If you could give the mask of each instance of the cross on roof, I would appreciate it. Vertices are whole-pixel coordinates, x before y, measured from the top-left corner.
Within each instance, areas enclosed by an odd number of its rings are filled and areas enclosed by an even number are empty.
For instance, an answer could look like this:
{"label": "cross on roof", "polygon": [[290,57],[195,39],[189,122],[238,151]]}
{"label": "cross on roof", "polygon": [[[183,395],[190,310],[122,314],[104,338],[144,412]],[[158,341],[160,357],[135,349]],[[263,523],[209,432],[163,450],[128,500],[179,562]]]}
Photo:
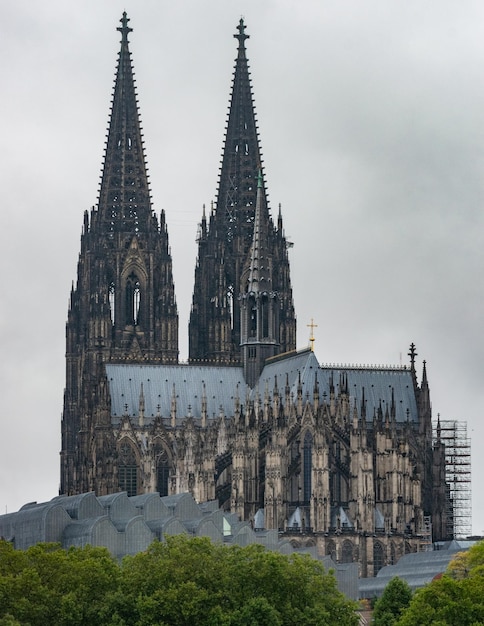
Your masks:
{"label": "cross on roof", "polygon": [[318,325],[314,323],[313,318],[311,318],[311,323],[306,325],[311,329],[310,332],[310,339],[309,337],[311,351],[314,351],[314,343],[315,339],[314,334],[314,328],[318,327]]}

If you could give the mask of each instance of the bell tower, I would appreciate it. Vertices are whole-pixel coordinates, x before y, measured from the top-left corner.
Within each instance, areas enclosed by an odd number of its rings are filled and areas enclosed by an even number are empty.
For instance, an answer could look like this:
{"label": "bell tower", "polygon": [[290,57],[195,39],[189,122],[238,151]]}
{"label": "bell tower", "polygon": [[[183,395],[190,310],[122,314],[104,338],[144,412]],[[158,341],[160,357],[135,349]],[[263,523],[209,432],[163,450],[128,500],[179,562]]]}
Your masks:
{"label": "bell tower", "polygon": [[145,155],[128,36],[131,31],[128,16],[124,13],[118,30],[121,34],[121,46],[118,59],[98,203],[90,212],[85,211],[76,285],[72,287],[66,330],[66,381],[62,427],[61,474],[61,493],[72,494],[93,490],[100,494],[116,487],[116,477],[110,468],[113,464],[110,442],[110,411],[104,365],[110,362],[161,363],[178,363],[178,318],[172,273],[172,262],[164,213],[158,219],[152,209]]}
{"label": "bell tower", "polygon": [[[242,358],[241,341],[241,304],[240,295],[242,275],[253,240],[259,172],[264,172],[245,45],[248,38],[244,22],[241,18],[234,36],[238,42],[238,47],[218,186],[216,206],[211,209],[208,222],[204,212],[199,231],[198,254],[189,327],[189,358],[191,362],[240,363]],[[280,300],[279,330],[280,352],[294,350],[296,343],[296,323],[289,272],[287,248],[280,211],[276,226],[269,214],[264,177],[260,193],[263,210],[261,214],[267,241],[266,246],[273,260],[273,289],[278,292]]]}

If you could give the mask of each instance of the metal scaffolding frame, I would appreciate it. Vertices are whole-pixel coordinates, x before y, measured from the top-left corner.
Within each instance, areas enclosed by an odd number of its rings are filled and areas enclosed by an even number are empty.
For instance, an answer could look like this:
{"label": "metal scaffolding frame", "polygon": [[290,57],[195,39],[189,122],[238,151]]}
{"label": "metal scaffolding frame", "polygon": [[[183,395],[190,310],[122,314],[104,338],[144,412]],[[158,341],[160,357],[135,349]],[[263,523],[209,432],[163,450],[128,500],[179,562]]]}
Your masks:
{"label": "metal scaffolding frame", "polygon": [[467,422],[455,420],[440,420],[440,440],[445,446],[446,481],[447,485],[446,507],[448,531],[455,538],[466,538],[472,534],[471,470],[471,444],[470,439],[467,435]]}

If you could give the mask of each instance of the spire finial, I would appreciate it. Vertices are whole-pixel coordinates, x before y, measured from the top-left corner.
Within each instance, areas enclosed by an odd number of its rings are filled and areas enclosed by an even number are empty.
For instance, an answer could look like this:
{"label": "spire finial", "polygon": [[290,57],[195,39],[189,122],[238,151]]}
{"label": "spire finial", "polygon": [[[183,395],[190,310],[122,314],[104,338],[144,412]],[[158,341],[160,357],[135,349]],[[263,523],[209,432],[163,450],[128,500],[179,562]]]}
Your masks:
{"label": "spire finial", "polygon": [[410,350],[408,354],[409,358],[410,356],[411,368],[414,369],[415,365],[415,358],[417,355],[415,344],[412,342],[410,346]]}
{"label": "spire finial", "polygon": [[238,34],[234,34],[234,37],[238,39],[239,43],[239,50],[244,49],[245,49],[245,45],[244,44],[245,40],[249,38],[249,35],[245,34],[245,26],[243,18],[241,16],[237,29],[239,32]]}
{"label": "spire finial", "polygon": [[125,10],[120,21],[122,25],[122,26],[117,28],[118,31],[121,32],[122,36],[122,42],[126,42],[127,44],[127,39],[128,35],[133,29],[128,26],[128,22],[131,20],[127,17],[127,14]]}
{"label": "spire finial", "polygon": [[318,324],[315,324],[313,318],[311,318],[311,323],[306,326],[310,328],[310,339],[309,337],[310,344],[310,348],[314,353],[314,344],[315,340],[314,333],[314,328],[318,328]]}

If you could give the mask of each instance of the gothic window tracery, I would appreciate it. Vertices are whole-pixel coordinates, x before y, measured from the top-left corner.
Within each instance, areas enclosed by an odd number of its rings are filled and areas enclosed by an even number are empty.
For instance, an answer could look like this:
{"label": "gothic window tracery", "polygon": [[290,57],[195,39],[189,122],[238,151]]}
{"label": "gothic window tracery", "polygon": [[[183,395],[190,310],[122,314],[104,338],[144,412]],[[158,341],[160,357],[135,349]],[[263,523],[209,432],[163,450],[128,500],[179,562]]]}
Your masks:
{"label": "gothic window tracery", "polygon": [[375,577],[378,572],[384,565],[384,549],[382,544],[378,540],[374,544],[373,551],[374,575]]}
{"label": "gothic window tracery", "polygon": [[109,301],[110,309],[111,321],[114,326],[115,323],[115,293],[116,291],[114,282],[111,282],[109,286]]}
{"label": "gothic window tracery", "polygon": [[269,337],[269,315],[268,298],[266,294],[264,294],[261,299],[261,306],[262,338],[266,338]]}
{"label": "gothic window tracery", "polygon": [[332,540],[331,540],[327,542],[326,550],[326,554],[330,556],[332,560],[336,563],[337,561],[336,545],[334,541]]}
{"label": "gothic window tracery", "polygon": [[354,550],[353,543],[349,540],[345,540],[342,545],[342,555],[341,562],[344,563],[352,563],[354,559]]}
{"label": "gothic window tracery", "polygon": [[169,495],[169,488],[170,464],[168,454],[161,442],[157,442],[155,449],[156,477],[156,490],[162,497]]}
{"label": "gothic window tracery", "polygon": [[303,449],[303,496],[304,504],[307,505],[310,503],[312,488],[312,455],[313,439],[312,435],[309,431],[305,433]]}
{"label": "gothic window tracery", "polygon": [[126,284],[126,321],[127,325],[138,325],[140,321],[141,288],[139,278],[132,272],[127,279]]}
{"label": "gothic window tracery", "polygon": [[118,479],[120,491],[126,491],[128,496],[132,496],[137,495],[138,487],[138,466],[135,452],[131,444],[125,440],[120,444],[119,449]]}
{"label": "gothic window tracery", "polygon": [[249,336],[252,337],[256,337],[257,331],[257,308],[256,303],[254,297],[250,297],[249,302],[250,319]]}
{"label": "gothic window tracery", "polygon": [[391,542],[390,545],[390,560],[389,564],[392,565],[396,563],[396,551],[394,542]]}

